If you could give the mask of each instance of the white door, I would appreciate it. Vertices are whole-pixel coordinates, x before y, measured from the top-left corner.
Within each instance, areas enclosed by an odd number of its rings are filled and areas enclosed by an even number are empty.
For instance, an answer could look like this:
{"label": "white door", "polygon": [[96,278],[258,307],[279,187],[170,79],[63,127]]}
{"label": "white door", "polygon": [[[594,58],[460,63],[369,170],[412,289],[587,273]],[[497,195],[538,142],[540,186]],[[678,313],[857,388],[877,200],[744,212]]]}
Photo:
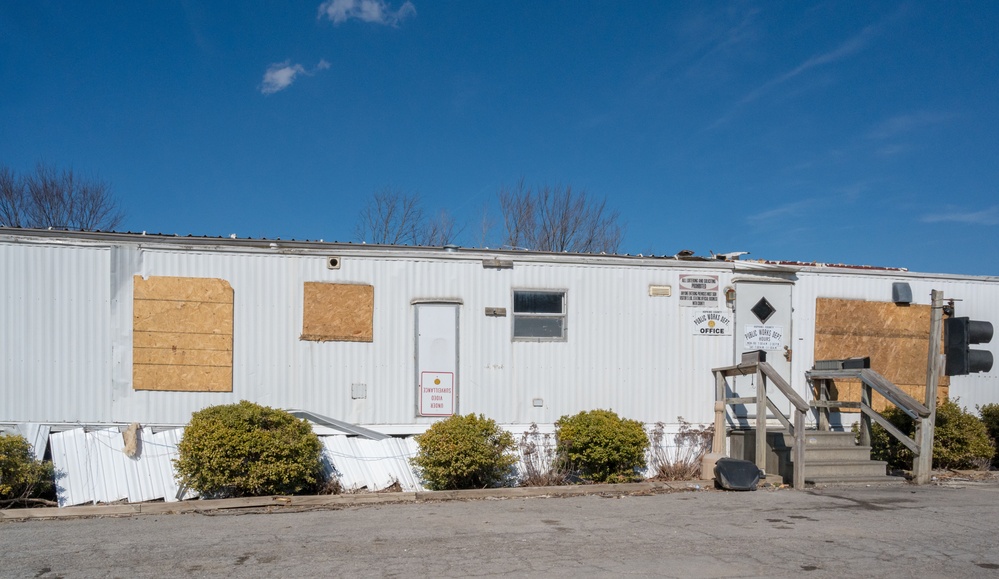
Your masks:
{"label": "white door", "polygon": [[[754,350],[762,350],[766,352],[766,360],[792,387],[796,381],[791,374],[792,316],[791,295],[793,284],[789,283],[750,281],[736,282],[736,305],[735,309],[736,325],[736,361],[740,361],[742,352]],[[767,395],[786,416],[790,415],[790,403],[777,388],[768,383]]]}
{"label": "white door", "polygon": [[415,348],[417,395],[417,416],[449,416],[456,413],[458,401],[458,357],[459,353],[458,326],[458,304],[425,303],[415,305],[415,323],[416,331]]}

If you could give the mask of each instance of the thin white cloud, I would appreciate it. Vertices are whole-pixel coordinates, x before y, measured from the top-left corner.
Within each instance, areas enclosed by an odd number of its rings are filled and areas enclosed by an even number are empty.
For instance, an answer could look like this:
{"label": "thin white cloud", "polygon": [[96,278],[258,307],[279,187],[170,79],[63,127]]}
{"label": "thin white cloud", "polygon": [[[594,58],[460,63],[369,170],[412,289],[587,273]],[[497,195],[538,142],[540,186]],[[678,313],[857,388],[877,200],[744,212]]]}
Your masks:
{"label": "thin white cloud", "polygon": [[860,51],[868,45],[875,31],[875,26],[868,26],[859,33],[828,52],[811,57],[793,69],[769,81],[746,95],[739,103],[744,104],[755,100],[773,88],[794,78],[813,68],[839,61]]}
{"label": "thin white cloud", "polygon": [[978,225],[999,225],[999,206],[995,205],[979,211],[964,211],[952,210],[946,213],[941,213],[929,214],[922,217],[921,221],[927,223],[938,223],[945,222],[960,223]]}
{"label": "thin white cloud", "polygon": [[886,120],[879,124],[867,134],[868,139],[881,140],[886,139],[921,128],[946,122],[954,117],[953,113],[923,111],[911,114],[897,115]]}
{"label": "thin white cloud", "polygon": [[296,79],[300,75],[313,76],[318,70],[325,70],[330,68],[330,63],[324,59],[321,59],[314,69],[310,71],[305,69],[301,64],[292,64],[288,61],[271,64],[265,72],[259,89],[262,94],[267,95],[273,94],[281,91],[289,87]]}
{"label": "thin white cloud", "polygon": [[809,58],[792,69],[766,82],[748,93],[736,103],[732,110],[715,120],[708,128],[715,128],[726,123],[734,117],[741,107],[757,100],[777,87],[814,68],[834,63],[857,53],[866,48],[877,31],[877,27],[872,25],[866,27],[860,32],[829,51]]}
{"label": "thin white cloud", "polygon": [[318,7],[318,19],[327,18],[335,24],[339,24],[350,19],[356,19],[366,22],[390,26],[396,26],[405,19],[416,14],[415,6],[408,0],[403,3],[397,10],[393,10],[384,0],[326,0]]}
{"label": "thin white cloud", "polygon": [[777,221],[788,220],[789,224],[791,219],[802,214],[816,203],[816,199],[807,199],[789,203],[752,215],[745,217],[749,223],[760,226],[772,223]]}

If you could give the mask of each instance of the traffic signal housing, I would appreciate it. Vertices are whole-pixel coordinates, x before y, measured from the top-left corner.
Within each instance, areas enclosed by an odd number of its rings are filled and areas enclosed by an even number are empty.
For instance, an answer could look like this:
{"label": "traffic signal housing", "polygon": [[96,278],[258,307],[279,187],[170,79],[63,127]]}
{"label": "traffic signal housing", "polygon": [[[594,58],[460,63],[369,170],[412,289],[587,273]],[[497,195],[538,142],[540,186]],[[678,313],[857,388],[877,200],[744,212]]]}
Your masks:
{"label": "traffic signal housing", "polygon": [[965,375],[974,372],[987,372],[991,370],[993,365],[993,355],[989,350],[973,349],[969,346],[976,344],[986,344],[990,342],[993,336],[993,326],[990,322],[973,320],[966,317],[952,318],[945,319],[944,331],[946,360],[945,371],[946,376]]}

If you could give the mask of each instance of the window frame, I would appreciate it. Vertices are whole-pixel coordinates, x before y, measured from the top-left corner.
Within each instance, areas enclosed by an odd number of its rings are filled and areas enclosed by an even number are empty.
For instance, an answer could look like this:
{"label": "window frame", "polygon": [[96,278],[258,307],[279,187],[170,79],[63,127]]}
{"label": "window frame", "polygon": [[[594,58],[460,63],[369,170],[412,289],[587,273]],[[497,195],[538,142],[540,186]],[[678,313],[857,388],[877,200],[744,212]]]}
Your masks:
{"label": "window frame", "polygon": [[[557,288],[513,288],[511,292],[511,341],[516,342],[566,342],[568,338],[568,290]],[[521,293],[557,294],[561,296],[561,303],[562,307],[560,313],[534,312],[516,312],[517,295]],[[516,329],[518,319],[550,319],[556,318],[561,320],[561,336],[517,336]]]}

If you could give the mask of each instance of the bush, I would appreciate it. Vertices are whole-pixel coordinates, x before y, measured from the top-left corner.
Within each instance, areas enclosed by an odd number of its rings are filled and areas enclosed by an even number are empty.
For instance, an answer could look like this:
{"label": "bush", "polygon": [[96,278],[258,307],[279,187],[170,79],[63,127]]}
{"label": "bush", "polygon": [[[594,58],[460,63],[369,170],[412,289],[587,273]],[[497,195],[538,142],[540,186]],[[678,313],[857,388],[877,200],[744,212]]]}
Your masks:
{"label": "bush", "polygon": [[228,497],[307,493],[317,490],[323,481],[321,462],[322,445],[308,423],[284,411],[262,406],[246,401],[237,404],[213,406],[194,413],[178,447],[180,457],[174,461],[179,482],[207,497]]}
{"label": "bush", "polygon": [[565,459],[572,468],[577,470],[581,477],[597,482],[628,482],[641,479],[636,470],[646,466],[645,454],[649,441],[642,424],[638,421],[621,418],[611,410],[594,410],[581,412],[573,416],[563,416],[556,423],[557,453]]}
{"label": "bush", "polygon": [[465,416],[455,415],[435,423],[423,434],[416,437],[419,448],[418,453],[411,461],[428,487],[433,490],[446,490],[493,487],[508,484],[518,458],[511,452],[515,447],[513,436],[499,427],[494,420],[488,419],[481,415],[469,414]]}
{"label": "bush", "polygon": [[[977,408],[988,433],[994,443],[999,442],[999,404],[991,403]],[[999,466],[999,449],[993,455],[991,462],[995,466]]]}
{"label": "bush", "polygon": [[[912,468],[914,456],[910,450],[878,424],[872,421],[870,434],[871,442],[871,459],[885,461],[889,470],[906,470]],[[894,406],[890,406],[881,412],[884,417],[897,428],[911,437],[914,436],[915,427],[913,421],[903,412]],[[853,428],[854,433],[859,432],[859,424],[855,424]]]}
{"label": "bush", "polygon": [[983,422],[978,417],[959,406],[956,401],[947,401],[937,407],[935,436],[934,441],[934,465],[939,468],[966,469],[987,467],[995,452],[995,447]]}
{"label": "bush", "polygon": [[[980,468],[995,455],[995,447],[982,420],[960,407],[956,400],[947,400],[937,406],[935,425],[933,455],[933,467],[943,469],[961,469]],[[890,469],[912,469],[914,454],[874,422],[871,429],[872,458],[887,461]],[[911,437],[915,434],[915,422],[894,406],[883,413],[890,422]]]}
{"label": "bush", "polygon": [[30,443],[21,435],[0,435],[0,498],[5,504],[28,503],[33,499],[45,496],[51,496],[53,490],[54,470],[52,462],[35,460]]}

